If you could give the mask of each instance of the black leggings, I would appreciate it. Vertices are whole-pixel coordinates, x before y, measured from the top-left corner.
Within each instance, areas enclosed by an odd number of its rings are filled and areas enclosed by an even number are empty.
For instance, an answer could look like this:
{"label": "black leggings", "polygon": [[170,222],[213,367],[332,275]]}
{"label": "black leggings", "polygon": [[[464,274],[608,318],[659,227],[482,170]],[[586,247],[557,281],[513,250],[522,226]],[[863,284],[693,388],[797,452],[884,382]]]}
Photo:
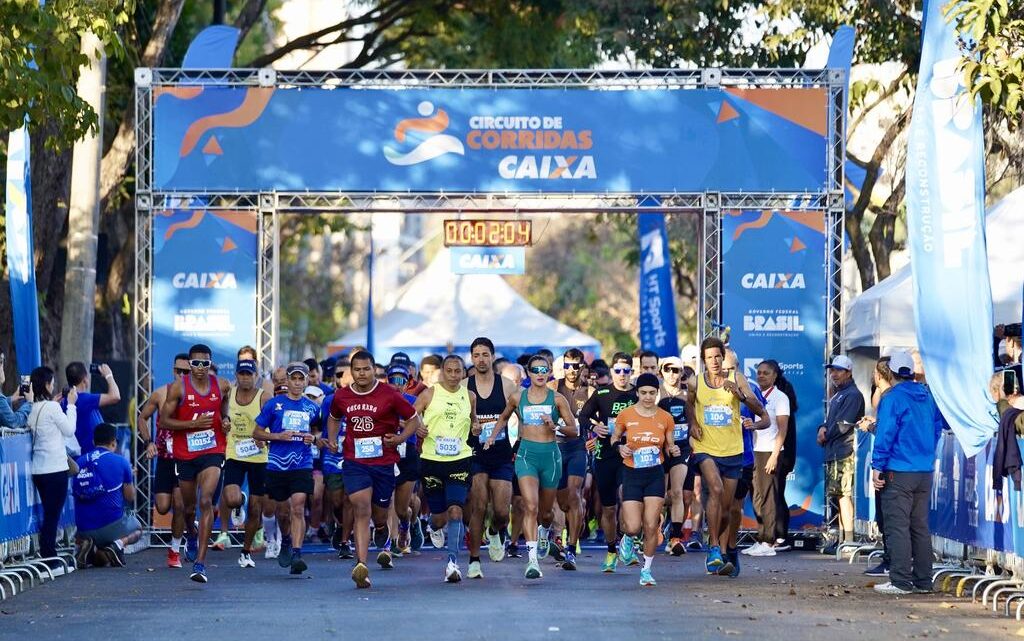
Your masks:
{"label": "black leggings", "polygon": [[53,472],[55,473],[33,475],[33,482],[39,494],[43,511],[43,516],[39,534],[40,555],[44,558],[56,556],[56,535],[59,519],[67,497],[68,485],[68,471]]}

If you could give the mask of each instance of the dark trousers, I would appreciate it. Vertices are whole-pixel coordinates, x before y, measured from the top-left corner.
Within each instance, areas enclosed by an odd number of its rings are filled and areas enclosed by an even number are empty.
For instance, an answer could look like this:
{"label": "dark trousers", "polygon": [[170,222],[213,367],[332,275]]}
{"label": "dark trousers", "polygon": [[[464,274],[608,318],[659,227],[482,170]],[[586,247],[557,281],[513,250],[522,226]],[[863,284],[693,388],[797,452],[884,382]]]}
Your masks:
{"label": "dark trousers", "polygon": [[788,475],[792,472],[795,466],[795,461],[786,456],[786,450],[780,454],[779,464],[779,468],[776,473],[777,477],[777,496],[776,527],[775,536],[777,540],[788,541],[790,521],[790,509],[785,497],[786,488]]}
{"label": "dark trousers", "polygon": [[908,590],[912,588],[931,589],[931,580],[933,556],[928,521],[929,505],[933,472],[883,472],[886,483],[881,492],[881,504],[884,521],[884,535],[890,557],[889,564],[889,579],[894,586]]}
{"label": "dark trousers", "polygon": [[46,558],[56,556],[56,535],[59,519],[67,497],[68,485],[68,471],[61,471],[47,474],[33,475],[33,482],[39,494],[42,507],[43,515],[38,536],[41,557]]}
{"label": "dark trousers", "polygon": [[875,519],[879,532],[881,532],[882,536],[883,551],[882,562],[888,565],[890,560],[887,539],[885,535],[885,521],[882,508],[881,493],[876,491],[874,498],[876,519]]}
{"label": "dark trousers", "polygon": [[755,463],[753,483],[753,508],[759,524],[758,539],[764,543],[771,544],[775,542],[777,525],[776,516],[778,507],[779,471],[778,466],[773,474],[766,473],[764,468],[771,455],[771,452],[755,452]]}

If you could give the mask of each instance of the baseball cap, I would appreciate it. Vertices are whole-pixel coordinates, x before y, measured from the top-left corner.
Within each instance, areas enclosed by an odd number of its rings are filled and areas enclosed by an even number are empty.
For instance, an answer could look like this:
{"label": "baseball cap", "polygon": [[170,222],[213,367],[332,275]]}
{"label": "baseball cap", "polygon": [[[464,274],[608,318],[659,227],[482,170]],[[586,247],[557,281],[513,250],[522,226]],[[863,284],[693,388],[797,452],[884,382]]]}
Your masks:
{"label": "baseball cap", "polygon": [[304,362],[298,361],[288,363],[286,369],[286,373],[289,377],[294,373],[301,373],[307,377],[309,373],[309,368]]}
{"label": "baseball cap", "polygon": [[251,373],[255,374],[257,372],[257,368],[256,361],[251,359],[244,359],[238,361],[236,365],[236,372],[240,373],[243,372]]}
{"label": "baseball cap", "polygon": [[699,348],[695,345],[689,344],[684,346],[681,352],[681,361],[686,362],[698,360],[699,352]]}
{"label": "baseball cap", "polygon": [[832,360],[831,364],[827,365],[825,369],[840,369],[852,372],[853,366],[852,360],[848,357],[844,355],[837,355]]}
{"label": "baseball cap", "polygon": [[660,388],[660,382],[655,374],[648,373],[644,373],[637,377],[635,384],[637,388],[644,387],[649,387]]}
{"label": "baseball cap", "polygon": [[682,369],[683,365],[683,361],[678,357],[674,356],[670,356],[661,359],[660,366],[662,368],[669,366],[678,367],[676,368]]}
{"label": "baseball cap", "polygon": [[394,374],[401,374],[407,377],[409,376],[409,371],[407,366],[401,363],[392,362],[392,364],[387,367],[386,371],[386,375],[390,376]]}
{"label": "baseball cap", "polygon": [[324,394],[323,390],[317,386],[308,386],[303,390],[303,395],[307,396],[311,396],[315,398],[321,398]]}
{"label": "baseball cap", "polygon": [[914,374],[914,362],[910,353],[905,350],[896,350],[891,353],[889,363],[889,368],[897,377],[906,379],[913,378]]}

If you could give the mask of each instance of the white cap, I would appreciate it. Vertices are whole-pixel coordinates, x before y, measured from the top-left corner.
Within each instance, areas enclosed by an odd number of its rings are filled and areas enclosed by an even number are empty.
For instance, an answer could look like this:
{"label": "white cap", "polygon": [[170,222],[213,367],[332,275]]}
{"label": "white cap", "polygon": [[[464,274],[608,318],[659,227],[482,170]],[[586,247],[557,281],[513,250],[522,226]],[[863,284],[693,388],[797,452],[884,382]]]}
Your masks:
{"label": "white cap", "polygon": [[832,360],[831,364],[826,367],[828,369],[840,369],[852,372],[853,364],[850,358],[844,355],[837,355]]}
{"label": "white cap", "polygon": [[914,363],[913,358],[909,352],[905,350],[897,350],[890,353],[889,367],[893,374],[900,378],[908,379],[914,377]]}
{"label": "white cap", "polygon": [[685,364],[691,361],[697,361],[699,356],[699,350],[697,346],[693,344],[688,344],[682,348],[680,357],[684,364]]}
{"label": "white cap", "polygon": [[317,386],[307,386],[303,392],[303,395],[307,396],[311,396],[315,398],[321,398],[324,394],[323,390]]}
{"label": "white cap", "polygon": [[679,357],[673,356],[667,356],[669,357],[662,358],[660,362],[660,368],[663,368],[667,366],[673,366],[682,369],[683,365],[682,361]]}

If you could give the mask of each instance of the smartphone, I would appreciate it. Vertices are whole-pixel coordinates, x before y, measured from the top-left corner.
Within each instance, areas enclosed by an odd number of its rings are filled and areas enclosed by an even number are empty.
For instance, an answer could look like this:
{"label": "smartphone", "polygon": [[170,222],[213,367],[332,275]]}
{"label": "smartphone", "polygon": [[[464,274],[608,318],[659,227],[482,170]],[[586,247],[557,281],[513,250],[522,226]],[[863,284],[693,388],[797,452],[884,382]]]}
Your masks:
{"label": "smartphone", "polygon": [[95,363],[90,363],[89,367],[89,371],[91,375],[98,375],[100,372],[100,365]]}
{"label": "smartphone", "polygon": [[1012,369],[1006,369],[1002,371],[1003,377],[1003,393],[1008,396],[1019,392],[1019,387],[1015,371]]}
{"label": "smartphone", "polygon": [[28,393],[30,386],[30,376],[28,375],[21,376],[20,391],[21,394],[24,395]]}

